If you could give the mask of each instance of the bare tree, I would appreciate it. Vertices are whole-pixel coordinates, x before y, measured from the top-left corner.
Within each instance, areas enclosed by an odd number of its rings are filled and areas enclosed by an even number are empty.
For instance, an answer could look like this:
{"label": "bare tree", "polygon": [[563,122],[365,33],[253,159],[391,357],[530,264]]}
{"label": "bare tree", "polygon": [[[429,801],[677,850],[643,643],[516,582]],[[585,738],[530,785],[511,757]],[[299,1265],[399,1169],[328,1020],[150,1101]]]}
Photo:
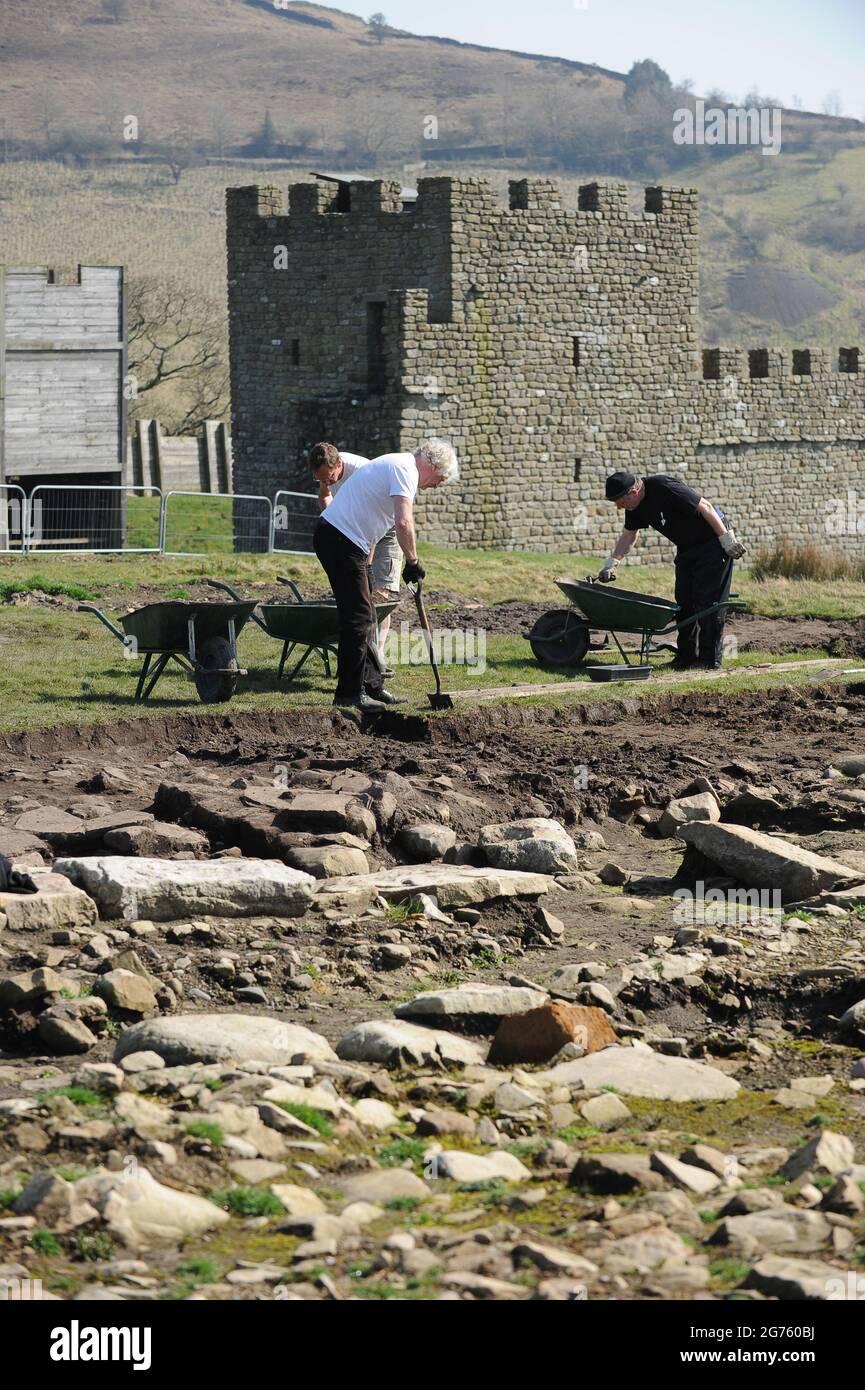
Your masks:
{"label": "bare tree", "polygon": [[223,417],[228,410],[227,315],[214,302],[169,277],[148,277],[131,281],[127,304],[129,369],[137,384],[133,415],[154,414],[157,400],[161,417],[173,434],[196,430],[206,419]]}
{"label": "bare tree", "polygon": [[156,147],[153,153],[168,167],[175,184],[179,184],[184,172],[196,163],[196,154],[192,147],[177,139],[172,139]]}
{"label": "bare tree", "polygon": [[405,105],[395,98],[378,100],[368,96],[352,103],[350,110],[351,127],[343,133],[345,155],[362,167],[378,166],[409,151],[411,146],[407,131]]}
{"label": "bare tree", "polygon": [[822,109],[824,114],[835,117],[840,117],[842,113],[842,107],[840,91],[837,89],[833,89],[826,94],[822,104]]}

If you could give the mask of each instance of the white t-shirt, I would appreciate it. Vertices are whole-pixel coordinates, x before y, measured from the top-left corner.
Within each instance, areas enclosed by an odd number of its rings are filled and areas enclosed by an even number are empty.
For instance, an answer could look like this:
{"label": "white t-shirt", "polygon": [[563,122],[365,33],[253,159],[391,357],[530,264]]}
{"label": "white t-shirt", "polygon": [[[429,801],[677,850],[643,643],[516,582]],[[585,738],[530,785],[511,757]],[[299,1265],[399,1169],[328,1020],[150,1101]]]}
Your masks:
{"label": "white t-shirt", "polygon": [[354,473],[356,469],[369,463],[368,458],[339,450],[339,456],[343,466],[343,473],[339,480],[330,485],[331,494],[335,497],[338,491],[343,485]]}
{"label": "white t-shirt", "polygon": [[402,496],[413,501],[418,490],[419,480],[414,455],[410,453],[385,455],[356,469],[353,474],[351,487],[340,491],[323,514],[323,518],[367,554],[395,524],[394,499]]}

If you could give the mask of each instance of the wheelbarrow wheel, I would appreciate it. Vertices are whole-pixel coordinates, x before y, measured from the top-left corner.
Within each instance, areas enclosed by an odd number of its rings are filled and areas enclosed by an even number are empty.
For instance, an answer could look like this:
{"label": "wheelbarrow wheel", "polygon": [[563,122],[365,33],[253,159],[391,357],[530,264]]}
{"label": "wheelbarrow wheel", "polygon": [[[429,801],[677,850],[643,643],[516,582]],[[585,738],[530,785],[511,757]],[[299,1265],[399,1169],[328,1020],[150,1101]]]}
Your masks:
{"label": "wheelbarrow wheel", "polygon": [[204,642],[198,652],[199,669],[195,673],[195,683],[199,698],[204,703],[208,704],[225,702],[230,700],[235,691],[238,677],[238,663],[232,652],[231,644],[224,637],[214,637]]}
{"label": "wheelbarrow wheel", "polygon": [[574,619],[572,610],[551,610],[538,619],[529,638],[532,651],[537,661],[546,665],[565,667],[579,666],[584,660],[589,648],[589,630],[585,625]]}

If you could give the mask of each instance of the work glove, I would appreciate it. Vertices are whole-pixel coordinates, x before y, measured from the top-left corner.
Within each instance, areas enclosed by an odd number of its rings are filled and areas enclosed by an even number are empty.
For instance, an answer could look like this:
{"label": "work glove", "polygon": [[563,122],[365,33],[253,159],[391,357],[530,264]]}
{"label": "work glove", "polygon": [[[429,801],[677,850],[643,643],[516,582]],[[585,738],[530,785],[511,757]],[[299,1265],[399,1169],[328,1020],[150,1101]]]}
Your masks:
{"label": "work glove", "polygon": [[597,578],[599,583],[606,584],[614,582],[616,577],[616,568],[608,566],[601,570]]}
{"label": "work glove", "polygon": [[403,573],[404,582],[408,584],[412,583],[416,583],[424,579],[426,575],[426,571],[419,560],[406,563]]}
{"label": "work glove", "polygon": [[733,530],[731,529],[724,533],[718,538],[723,551],[730,558],[734,560],[742,559],[746,552],[746,548],[742,542],[738,540]]}

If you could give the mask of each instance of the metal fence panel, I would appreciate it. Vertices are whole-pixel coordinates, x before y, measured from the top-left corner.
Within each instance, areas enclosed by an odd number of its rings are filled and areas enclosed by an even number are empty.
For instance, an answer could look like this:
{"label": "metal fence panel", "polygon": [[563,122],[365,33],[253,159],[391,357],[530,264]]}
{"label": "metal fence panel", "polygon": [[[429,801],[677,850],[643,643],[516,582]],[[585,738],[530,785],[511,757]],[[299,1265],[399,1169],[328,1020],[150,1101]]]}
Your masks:
{"label": "metal fence panel", "polygon": [[161,551],[165,554],[179,556],[244,553],[271,553],[273,539],[273,505],[268,497],[237,494],[203,494],[176,490],[165,493],[162,504]]}
{"label": "metal fence panel", "polygon": [[23,553],[25,548],[25,540],[27,529],[27,498],[22,488],[14,484],[0,484],[0,553]]}
{"label": "metal fence panel", "polygon": [[312,539],[315,526],[321,514],[318,495],[297,493],[281,490],[274,495],[274,527],[273,550],[281,553],[303,555],[314,553]]}
{"label": "metal fence panel", "polygon": [[158,553],[160,546],[162,495],[158,488],[146,486],[88,485],[40,484],[33,488],[28,503],[25,541],[27,552],[76,553]]}

